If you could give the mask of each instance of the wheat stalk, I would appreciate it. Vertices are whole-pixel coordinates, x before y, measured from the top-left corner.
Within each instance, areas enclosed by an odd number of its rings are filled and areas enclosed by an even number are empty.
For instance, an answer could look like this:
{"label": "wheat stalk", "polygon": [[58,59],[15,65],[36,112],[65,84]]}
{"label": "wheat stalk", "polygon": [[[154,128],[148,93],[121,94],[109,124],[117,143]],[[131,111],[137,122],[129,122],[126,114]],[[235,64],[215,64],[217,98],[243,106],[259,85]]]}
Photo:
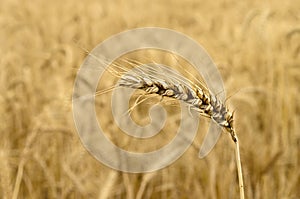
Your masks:
{"label": "wheat stalk", "polygon": [[[223,128],[230,134],[232,139],[235,144],[235,151],[237,168],[240,194],[240,198],[244,199],[244,190],[242,169],[240,157],[239,144],[238,138],[233,127],[233,113],[228,110],[227,106],[223,103],[214,95],[198,80],[194,77],[197,83],[196,83],[178,74],[171,70],[167,71],[168,76],[165,75],[163,71],[159,71],[163,69],[157,65],[147,65],[140,63],[135,60],[130,60],[122,59],[134,67],[131,71],[119,64],[112,63],[101,59],[84,49],[89,55],[96,59],[99,63],[110,64],[116,68],[103,68],[114,76],[121,78],[117,85],[96,93],[95,95],[100,95],[110,91],[118,87],[124,87],[142,90],[149,94],[155,94],[163,97],[167,97],[184,102],[193,110],[197,111],[201,115],[209,118],[216,122],[219,126]],[[118,71],[119,68],[122,72]],[[139,103],[135,103],[136,106]],[[143,65],[143,67],[139,66]]]}
{"label": "wheat stalk", "polygon": [[143,90],[148,94],[155,94],[163,97],[167,97],[182,101],[188,105],[192,109],[196,111],[201,115],[210,118],[214,121],[221,127],[225,128],[226,131],[230,133],[232,139],[235,144],[236,157],[240,194],[240,198],[244,199],[244,191],[242,170],[240,156],[238,138],[233,127],[233,113],[229,111],[225,104],[218,100],[216,96],[212,95],[210,91],[206,87],[201,84],[196,84],[185,78],[169,71],[168,76],[165,75],[159,71],[160,68],[155,65],[150,66],[144,65],[144,67],[135,68],[129,72],[121,76],[118,86],[126,87]]}

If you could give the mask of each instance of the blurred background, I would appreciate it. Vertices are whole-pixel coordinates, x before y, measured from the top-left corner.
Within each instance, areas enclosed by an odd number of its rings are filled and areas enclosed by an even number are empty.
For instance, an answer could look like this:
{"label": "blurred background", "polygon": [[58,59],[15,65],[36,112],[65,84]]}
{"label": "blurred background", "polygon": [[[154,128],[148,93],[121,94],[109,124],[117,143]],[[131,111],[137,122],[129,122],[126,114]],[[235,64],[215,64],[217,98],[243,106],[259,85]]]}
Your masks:
{"label": "blurred background", "polygon": [[[300,2],[295,0],[251,1],[204,1],[188,0],[182,1],[106,0],[66,1],[26,0],[1,0],[0,5],[0,134],[0,198],[124,198],[128,199],[135,198],[238,198],[239,194],[233,143],[225,132],[211,153],[203,159],[198,159],[198,152],[208,121],[200,128],[195,143],[178,161],[166,168],[156,172],[144,174],[133,174],[123,173],[110,169],[93,158],[83,146],[76,131],[72,115],[72,92],[76,74],[86,55],[84,48],[91,50],[99,43],[110,36],[132,28],[152,26],[168,28],[184,33],[199,42],[209,53],[221,72],[228,98],[227,103],[231,109],[235,111],[235,128],[240,140],[246,198],[267,198],[296,199],[300,198],[300,123],[299,88],[300,80]],[[168,136],[162,136],[149,142],[154,148],[168,142]],[[112,136],[114,141],[122,144],[122,140],[118,140],[122,133],[112,128],[108,131]],[[172,116],[169,131],[165,130],[164,134],[173,136],[177,126],[172,124]],[[138,108],[136,112],[147,118],[147,111]],[[112,119],[107,119],[106,126],[112,123]],[[101,109],[103,115],[109,110]],[[129,146],[128,138],[125,144],[125,148]]]}

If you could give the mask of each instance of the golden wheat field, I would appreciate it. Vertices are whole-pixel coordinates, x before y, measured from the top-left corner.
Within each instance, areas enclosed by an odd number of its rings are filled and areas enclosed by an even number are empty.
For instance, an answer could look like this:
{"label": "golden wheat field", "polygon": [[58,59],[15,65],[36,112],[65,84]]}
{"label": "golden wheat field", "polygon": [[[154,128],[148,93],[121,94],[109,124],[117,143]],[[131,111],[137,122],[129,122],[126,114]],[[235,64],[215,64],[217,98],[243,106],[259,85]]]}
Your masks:
{"label": "golden wheat field", "polygon": [[[83,146],[77,133],[72,114],[72,96],[75,77],[86,55],[84,49],[90,50],[110,36],[131,29],[141,27],[163,27],[184,33],[198,42],[206,49],[216,64],[222,76],[228,98],[227,103],[231,110],[235,110],[235,128],[239,137],[246,198],[260,199],[300,199],[300,193],[300,65],[300,2],[295,0],[249,1],[217,1],[177,0],[169,1],[121,0],[53,1],[39,0],[1,0],[0,5],[0,133],[0,198],[89,198],[110,199],[114,198],[139,199],[232,198],[239,198],[239,191],[233,144],[227,132],[222,134],[215,148],[203,159],[198,159],[198,152],[209,122],[202,118],[195,141],[182,157],[168,167],[155,172],[135,174],[125,173],[111,169],[96,160]],[[163,146],[174,137],[178,124],[175,107],[165,105],[167,111],[171,116],[162,132],[149,140],[131,140],[113,124],[108,104],[109,92],[96,99],[98,118],[106,128],[106,134],[119,146],[132,151],[150,151]],[[132,117],[144,126],[149,120],[147,110],[151,104],[145,103],[144,107],[136,107]],[[155,61],[159,62],[159,56],[149,53]],[[106,85],[102,80],[101,86],[105,89]]]}

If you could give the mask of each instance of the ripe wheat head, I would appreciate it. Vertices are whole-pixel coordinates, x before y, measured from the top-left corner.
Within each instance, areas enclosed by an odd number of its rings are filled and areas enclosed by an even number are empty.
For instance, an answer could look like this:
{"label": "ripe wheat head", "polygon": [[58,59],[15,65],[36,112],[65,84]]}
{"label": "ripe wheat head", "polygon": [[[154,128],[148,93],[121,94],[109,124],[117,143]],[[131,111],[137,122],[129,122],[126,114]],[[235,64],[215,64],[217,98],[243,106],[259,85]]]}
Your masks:
{"label": "ripe wheat head", "polygon": [[122,75],[120,80],[118,86],[121,86],[135,89],[139,89],[144,91],[148,94],[155,94],[163,97],[167,97],[175,99],[181,101],[185,103],[193,110],[197,111],[202,116],[210,118],[214,121],[221,127],[225,128],[227,132],[229,132],[231,136],[233,141],[236,142],[236,135],[233,126],[233,113],[229,111],[225,104],[223,103],[215,96],[204,86],[202,84],[198,84],[191,81],[182,76],[170,75],[170,72],[164,75],[160,70],[159,66],[150,65],[152,66],[148,66],[140,67],[137,69],[133,69],[130,73],[126,73]]}

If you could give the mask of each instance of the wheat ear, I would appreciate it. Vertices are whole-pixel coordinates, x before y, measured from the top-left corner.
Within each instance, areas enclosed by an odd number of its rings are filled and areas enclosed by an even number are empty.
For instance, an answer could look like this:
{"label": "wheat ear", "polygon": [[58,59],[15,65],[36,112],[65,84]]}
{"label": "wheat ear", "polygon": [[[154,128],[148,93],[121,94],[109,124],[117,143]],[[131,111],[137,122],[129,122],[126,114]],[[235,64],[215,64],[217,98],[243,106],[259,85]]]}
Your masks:
{"label": "wheat ear", "polygon": [[[129,73],[122,76],[118,86],[126,87],[143,90],[149,94],[156,94],[163,97],[169,97],[181,101],[185,102],[192,109],[196,111],[201,115],[210,118],[216,122],[220,126],[224,128],[229,132],[231,136],[233,141],[236,142],[237,138],[233,128],[233,115],[227,108],[223,103],[210,93],[208,89],[202,87],[197,85],[191,84],[185,79],[181,76],[182,79],[179,80],[176,76],[168,77],[162,75],[158,76],[159,72],[157,74],[153,73],[155,69],[147,67],[143,67],[145,68],[134,69]],[[152,69],[151,73],[148,72]]]}
{"label": "wheat ear", "polygon": [[240,198],[244,199],[244,191],[242,170],[240,156],[239,145],[238,138],[234,130],[233,125],[233,114],[227,109],[226,105],[219,100],[215,96],[211,94],[207,88],[200,85],[195,84],[181,76],[174,74],[168,76],[159,74],[159,67],[158,69],[152,66],[150,67],[146,66],[142,68],[136,68],[122,76],[118,86],[128,87],[131,88],[144,90],[147,94],[156,94],[163,97],[169,97],[177,100],[182,101],[189,105],[191,109],[195,110],[201,115],[210,118],[214,121],[220,126],[226,129],[226,131],[230,133],[232,139],[235,144],[235,151],[238,175],[240,194]]}

